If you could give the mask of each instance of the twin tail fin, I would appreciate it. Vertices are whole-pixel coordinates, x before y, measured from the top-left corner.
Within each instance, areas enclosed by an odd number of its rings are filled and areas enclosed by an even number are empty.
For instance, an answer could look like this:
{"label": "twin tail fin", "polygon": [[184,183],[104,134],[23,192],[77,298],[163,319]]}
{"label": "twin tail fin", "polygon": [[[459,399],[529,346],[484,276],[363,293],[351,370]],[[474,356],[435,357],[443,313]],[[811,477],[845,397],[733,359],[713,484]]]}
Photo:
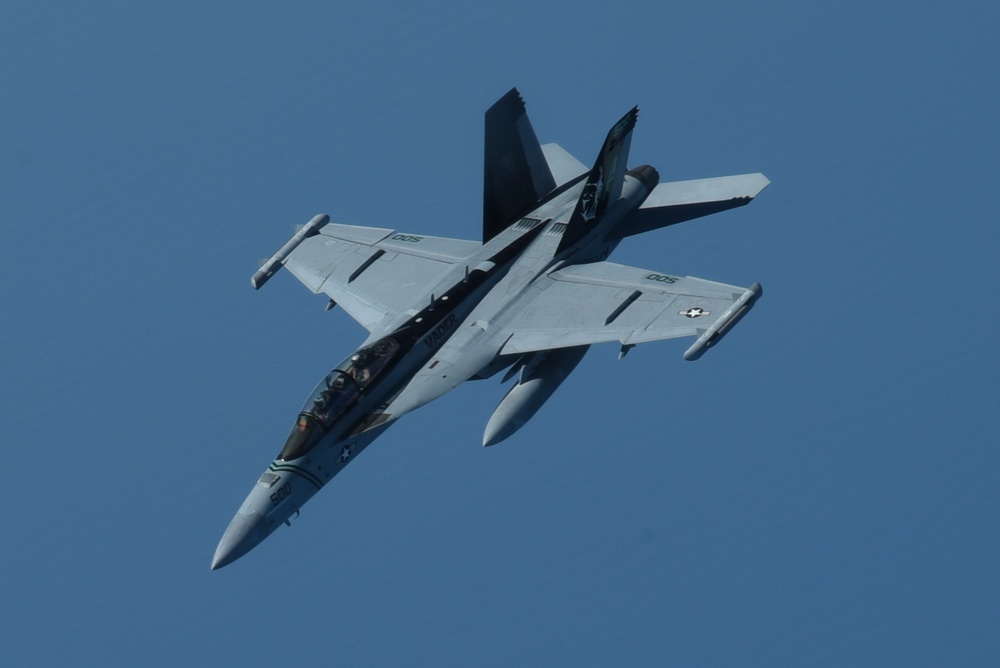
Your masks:
{"label": "twin tail fin", "polygon": [[638,107],[634,107],[613,126],[607,136],[593,168],[590,172],[577,205],[569,221],[557,253],[572,246],[582,238],[602,219],[609,206],[621,196],[632,134],[638,115]]}
{"label": "twin tail fin", "polygon": [[485,114],[483,243],[490,240],[519,217],[537,206],[540,201],[557,186],[527,115],[524,102],[516,88],[513,88],[492,106]]}

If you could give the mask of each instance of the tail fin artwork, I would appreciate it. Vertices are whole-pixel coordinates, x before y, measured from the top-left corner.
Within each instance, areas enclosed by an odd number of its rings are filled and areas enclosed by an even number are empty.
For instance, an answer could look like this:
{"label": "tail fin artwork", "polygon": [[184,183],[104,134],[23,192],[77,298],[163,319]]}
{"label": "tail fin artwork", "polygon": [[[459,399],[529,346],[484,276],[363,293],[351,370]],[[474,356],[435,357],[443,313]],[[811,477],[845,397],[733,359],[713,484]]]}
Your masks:
{"label": "tail fin artwork", "polygon": [[487,242],[511,223],[515,217],[534,207],[541,199],[557,187],[527,115],[524,102],[516,88],[513,88],[492,106],[485,114],[483,242]]}
{"label": "tail fin artwork", "polygon": [[631,139],[631,135],[637,119],[638,107],[634,107],[613,126],[607,136],[594,166],[589,175],[579,200],[568,224],[557,252],[570,247],[578,241],[601,220],[609,205],[620,197],[625,173]]}

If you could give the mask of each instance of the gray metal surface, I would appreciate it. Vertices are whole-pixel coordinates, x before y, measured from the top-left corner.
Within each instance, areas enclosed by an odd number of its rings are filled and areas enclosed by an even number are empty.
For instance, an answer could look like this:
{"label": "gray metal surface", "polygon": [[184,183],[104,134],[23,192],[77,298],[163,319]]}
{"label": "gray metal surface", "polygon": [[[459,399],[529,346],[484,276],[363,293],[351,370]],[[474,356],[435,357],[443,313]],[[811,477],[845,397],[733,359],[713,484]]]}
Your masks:
{"label": "gray metal surface", "polygon": [[[573,370],[593,343],[618,342],[623,355],[637,344],[674,337],[698,337],[684,357],[695,360],[720,341],[749,310],[762,292],[759,283],[747,288],[607,262],[622,237],[747,203],[769,183],[759,174],[659,184],[657,170],[647,165],[625,171],[637,109],[633,109],[611,128],[591,170],[556,145],[539,146],[517,91],[512,89],[487,115],[484,243],[377,228],[330,224],[327,215],[317,216],[277,251],[253,279],[258,288],[283,265],[314,293],[323,293],[372,333],[363,345],[333,370],[327,370],[299,413],[285,447],[253,488],[221,540],[211,564],[214,570],[239,558],[298,513],[302,505],[400,417],[473,378],[484,378],[510,367],[503,379],[518,378],[487,424],[482,442],[488,446],[510,437],[532,417]],[[504,150],[516,154],[505,161]]]}

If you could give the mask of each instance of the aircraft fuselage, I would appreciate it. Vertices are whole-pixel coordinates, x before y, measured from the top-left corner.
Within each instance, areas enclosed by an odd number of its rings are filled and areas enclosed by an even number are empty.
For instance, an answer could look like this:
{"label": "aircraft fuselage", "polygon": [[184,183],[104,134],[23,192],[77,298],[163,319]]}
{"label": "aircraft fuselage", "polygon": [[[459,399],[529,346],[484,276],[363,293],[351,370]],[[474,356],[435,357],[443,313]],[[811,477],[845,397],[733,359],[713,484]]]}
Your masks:
{"label": "aircraft fuselage", "polygon": [[[486,243],[463,264],[447,275],[428,297],[427,307],[414,314],[405,314],[368,338],[355,355],[364,354],[380,341],[389,337],[402,352],[380,376],[363,387],[352,375],[351,356],[324,380],[307,402],[286,447],[261,476],[228,527],[216,551],[211,568],[220,568],[244,555],[299,512],[300,507],[401,416],[445,394],[488,367],[493,373],[513,364],[519,356],[501,357],[503,324],[545,287],[545,274],[570,261],[575,263],[605,260],[620,240],[607,240],[615,225],[643,202],[656,183],[655,169],[646,172],[626,175],[621,195],[580,239],[560,251],[560,243],[585,185],[583,176],[558,189],[533,210]],[[318,414],[328,392],[338,398],[344,396],[350,394],[328,425]],[[323,434],[296,435],[296,431],[320,430]],[[564,372],[568,374],[585,351]],[[331,387],[341,381],[348,389]]]}

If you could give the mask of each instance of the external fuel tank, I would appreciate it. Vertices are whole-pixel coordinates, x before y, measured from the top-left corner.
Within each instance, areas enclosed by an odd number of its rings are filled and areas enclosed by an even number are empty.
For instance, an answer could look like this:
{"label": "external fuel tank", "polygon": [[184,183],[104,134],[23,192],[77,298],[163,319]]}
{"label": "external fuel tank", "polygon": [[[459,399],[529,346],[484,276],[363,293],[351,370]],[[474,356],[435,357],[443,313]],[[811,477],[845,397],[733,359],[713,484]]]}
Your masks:
{"label": "external fuel tank", "polygon": [[483,446],[495,445],[512,435],[529,421],[574,369],[589,349],[589,345],[531,352],[516,363],[511,373],[519,373],[518,380],[505,396],[492,415],[484,432]]}

